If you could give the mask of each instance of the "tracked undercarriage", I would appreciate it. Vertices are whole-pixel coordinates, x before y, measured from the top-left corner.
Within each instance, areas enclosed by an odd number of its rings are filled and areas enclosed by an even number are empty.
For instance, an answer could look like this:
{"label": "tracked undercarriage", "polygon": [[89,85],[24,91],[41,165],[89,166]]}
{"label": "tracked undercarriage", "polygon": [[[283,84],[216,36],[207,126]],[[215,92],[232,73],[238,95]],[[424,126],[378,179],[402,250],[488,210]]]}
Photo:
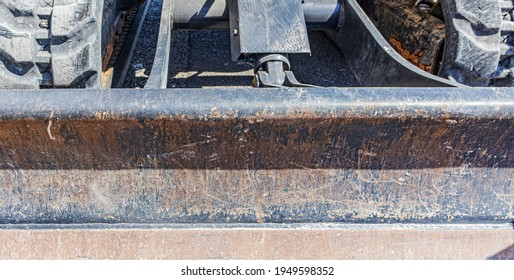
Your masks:
{"label": "tracked undercarriage", "polygon": [[[512,1],[495,0],[477,1],[235,0],[163,0],[155,59],[144,89],[108,89],[122,80],[148,4],[137,1],[92,0],[70,1],[0,1],[0,172],[0,252],[2,258],[359,258],[424,259],[429,258],[510,259],[514,239],[514,94],[512,90],[511,37]],[[253,65],[253,83],[241,88],[193,89],[167,88],[174,29],[222,29],[229,33],[232,60]],[[309,30],[322,30],[342,52],[361,87],[325,88],[297,80],[290,54],[310,54]],[[245,250],[227,244],[244,244],[256,250]]]}

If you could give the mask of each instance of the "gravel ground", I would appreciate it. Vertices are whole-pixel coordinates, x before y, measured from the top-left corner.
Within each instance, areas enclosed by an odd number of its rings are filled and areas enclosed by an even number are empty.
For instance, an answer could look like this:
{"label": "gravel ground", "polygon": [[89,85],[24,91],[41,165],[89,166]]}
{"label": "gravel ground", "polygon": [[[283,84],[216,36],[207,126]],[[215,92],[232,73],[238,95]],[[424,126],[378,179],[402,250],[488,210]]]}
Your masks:
{"label": "gravel ground", "polygon": [[[253,74],[252,66],[233,62],[230,55],[230,40],[228,30],[175,30],[172,35],[172,47],[171,51],[168,88],[234,87],[247,87],[251,85]],[[358,84],[344,57],[335,45],[322,32],[309,32],[309,36],[312,54],[291,55],[290,59],[293,71],[300,82],[322,86],[333,86],[338,87],[357,86]],[[143,88],[151,70],[158,33],[162,0],[153,0],[150,4],[146,18],[141,31],[141,35],[132,60],[123,86],[130,88]]]}

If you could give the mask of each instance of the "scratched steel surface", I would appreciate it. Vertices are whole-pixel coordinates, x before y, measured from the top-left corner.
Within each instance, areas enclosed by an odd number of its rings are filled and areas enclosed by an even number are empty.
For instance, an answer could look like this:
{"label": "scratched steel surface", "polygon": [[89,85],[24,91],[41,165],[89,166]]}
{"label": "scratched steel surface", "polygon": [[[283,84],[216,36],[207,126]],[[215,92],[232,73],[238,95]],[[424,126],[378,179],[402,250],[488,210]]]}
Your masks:
{"label": "scratched steel surface", "polygon": [[343,89],[319,89],[260,90],[254,89],[221,89],[205,90],[181,89],[153,91],[146,90],[10,92],[4,90],[0,110],[0,222],[5,223],[230,223],[357,222],[472,223],[511,222],[514,218],[514,93],[509,89]]}

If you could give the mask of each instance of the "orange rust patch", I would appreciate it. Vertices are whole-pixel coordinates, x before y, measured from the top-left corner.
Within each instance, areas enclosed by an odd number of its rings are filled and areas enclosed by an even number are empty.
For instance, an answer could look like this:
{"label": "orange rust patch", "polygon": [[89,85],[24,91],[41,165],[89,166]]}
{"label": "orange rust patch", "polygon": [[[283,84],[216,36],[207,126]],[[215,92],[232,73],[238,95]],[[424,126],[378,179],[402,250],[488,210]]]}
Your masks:
{"label": "orange rust patch", "polygon": [[433,66],[431,65],[426,65],[421,62],[420,63],[420,58],[424,56],[424,52],[422,51],[417,52],[419,53],[412,52],[404,47],[403,46],[400,40],[392,36],[389,38],[389,42],[395,49],[400,55],[421,69],[428,72],[433,73]]}

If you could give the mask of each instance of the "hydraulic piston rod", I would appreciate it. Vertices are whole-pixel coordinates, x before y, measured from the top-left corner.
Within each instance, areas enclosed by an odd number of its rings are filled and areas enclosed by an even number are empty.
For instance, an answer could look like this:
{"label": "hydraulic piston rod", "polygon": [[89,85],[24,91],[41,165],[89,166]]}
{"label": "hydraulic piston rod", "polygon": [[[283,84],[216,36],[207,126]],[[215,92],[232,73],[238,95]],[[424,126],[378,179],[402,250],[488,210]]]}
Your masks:
{"label": "hydraulic piston rod", "polygon": [[[181,29],[225,29],[229,28],[229,0],[190,0],[186,1],[175,1],[173,11],[174,28]],[[302,5],[307,27],[311,29],[323,29],[336,28],[341,21],[343,9],[339,0],[303,0]]]}

